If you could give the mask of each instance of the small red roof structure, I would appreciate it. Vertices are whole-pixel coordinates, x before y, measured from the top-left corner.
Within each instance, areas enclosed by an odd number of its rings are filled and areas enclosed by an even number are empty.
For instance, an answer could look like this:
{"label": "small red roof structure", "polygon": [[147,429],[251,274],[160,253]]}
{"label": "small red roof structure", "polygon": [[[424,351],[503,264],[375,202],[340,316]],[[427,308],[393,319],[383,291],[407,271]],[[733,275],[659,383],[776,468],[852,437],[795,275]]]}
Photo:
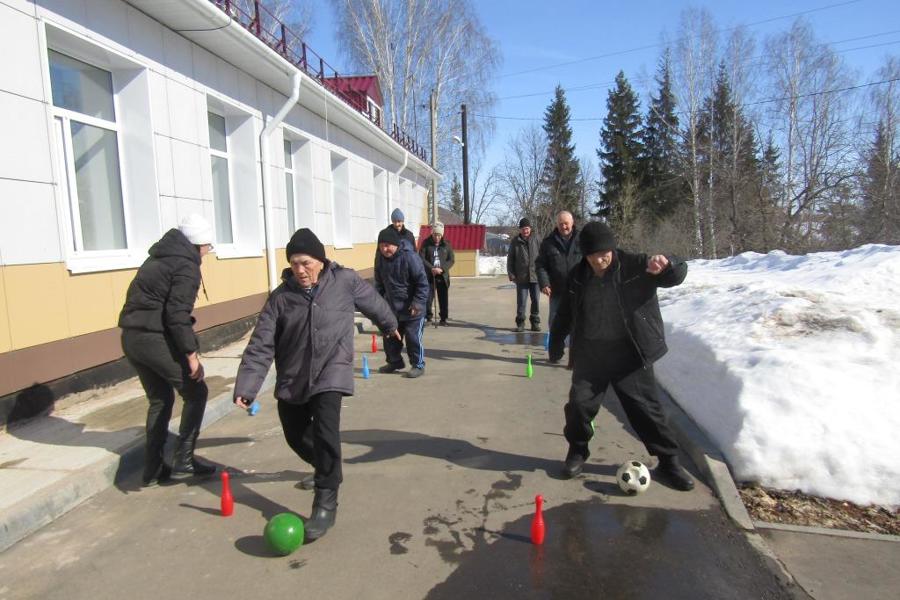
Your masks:
{"label": "small red roof structure", "polygon": [[[455,251],[464,250],[480,250],[484,249],[486,227],[483,225],[465,225],[461,224],[455,225],[449,224],[445,226],[444,237]],[[431,235],[431,225],[421,225],[418,238],[419,242],[417,247],[421,248],[423,241]]]}
{"label": "small red roof structure", "polygon": [[366,75],[364,76],[338,76],[326,78],[322,82],[325,87],[334,93],[342,97],[359,110],[365,112],[367,108],[367,99],[371,99],[379,108],[383,107],[384,102],[378,78],[374,75]]}

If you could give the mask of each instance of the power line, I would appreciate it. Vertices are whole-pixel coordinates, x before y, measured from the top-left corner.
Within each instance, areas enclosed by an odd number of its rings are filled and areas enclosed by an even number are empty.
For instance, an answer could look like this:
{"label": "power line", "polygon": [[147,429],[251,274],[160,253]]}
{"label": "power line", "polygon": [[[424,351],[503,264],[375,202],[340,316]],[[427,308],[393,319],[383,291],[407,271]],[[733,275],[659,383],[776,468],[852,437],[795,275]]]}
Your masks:
{"label": "power line", "polygon": [[[590,57],[543,66],[505,74],[498,75],[498,78],[504,78],[567,66],[603,59],[660,47],[663,43],[655,43],[619,51],[606,53]],[[742,26],[750,27],[788,18],[798,17],[803,15],[849,5],[861,2],[863,0],[847,0],[849,1],[824,6],[795,13],[770,18],[743,25],[715,30],[720,33],[736,29]]]}
{"label": "power line", "polygon": [[[740,104],[740,108],[790,100],[795,100],[810,97],[845,92],[887,83],[891,83],[900,81],[900,77],[888,79],[872,82],[828,90],[823,90],[790,96],[776,98],[772,98]],[[526,121],[543,121],[543,118],[527,117],[493,116],[484,114],[473,113],[472,115],[487,119]],[[569,121],[603,121],[606,117],[589,117],[587,118],[570,118]],[[686,114],[681,111],[681,115]]]}

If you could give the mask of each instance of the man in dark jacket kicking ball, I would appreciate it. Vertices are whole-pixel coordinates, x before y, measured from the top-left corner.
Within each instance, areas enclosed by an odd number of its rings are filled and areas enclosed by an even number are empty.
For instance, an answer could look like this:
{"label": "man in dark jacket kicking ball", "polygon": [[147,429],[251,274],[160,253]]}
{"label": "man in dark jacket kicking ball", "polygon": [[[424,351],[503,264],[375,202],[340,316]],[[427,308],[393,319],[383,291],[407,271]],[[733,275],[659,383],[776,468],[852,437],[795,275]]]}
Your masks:
{"label": "man in dark jacket kicking ball", "polygon": [[323,245],[311,230],[303,228],[297,231],[286,246],[286,253],[290,266],[282,274],[283,283],[272,292],[264,306],[240,364],[234,386],[234,402],[245,409],[251,406],[274,359],[276,370],[275,396],[280,420],[287,443],[301,459],[314,466],[314,475],[299,482],[304,489],[315,488],[311,517],[305,523],[305,539],[313,540],[323,536],[336,520],[338,489],[342,481],[340,430],[341,399],[354,393],[353,356],[354,312],[358,310],[371,320],[388,336],[398,337],[396,321],[390,309],[370,284],[362,280],[356,272],[328,260]]}
{"label": "man in dark jacket kicking ball", "polygon": [[616,248],[614,233],[602,222],[590,222],[582,230],[580,240],[583,259],[569,274],[566,296],[551,327],[549,360],[558,360],[562,357],[565,337],[571,332],[572,383],[565,409],[566,424],[563,432],[570,445],[562,474],[570,478],[579,475],[589,455],[588,444],[593,434],[593,422],[607,387],[612,385],[631,424],[651,455],[660,459],[655,475],[679,491],[693,490],[694,482],[678,461],[679,447],[668,424],[668,418],[659,398],[659,391],[651,365],[667,352],[656,289],[660,287],[673,287],[683,282],[687,273],[687,264],[678,259],[660,255],[633,254]]}

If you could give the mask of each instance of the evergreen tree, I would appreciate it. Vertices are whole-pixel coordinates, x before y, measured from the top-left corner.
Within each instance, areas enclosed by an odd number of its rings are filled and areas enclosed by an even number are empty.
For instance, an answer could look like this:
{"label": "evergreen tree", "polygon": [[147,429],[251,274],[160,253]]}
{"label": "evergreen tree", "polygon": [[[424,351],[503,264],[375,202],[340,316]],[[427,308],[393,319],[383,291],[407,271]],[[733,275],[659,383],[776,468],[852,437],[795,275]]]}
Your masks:
{"label": "evergreen tree", "polygon": [[622,230],[623,237],[627,237],[629,230],[636,220],[640,201],[639,189],[643,179],[640,158],[643,152],[643,145],[641,141],[641,119],[638,109],[638,99],[622,70],[616,75],[615,88],[609,92],[607,102],[608,113],[600,133],[601,146],[597,151],[600,162],[602,181],[596,214],[605,217]]}
{"label": "evergreen tree", "polygon": [[449,210],[453,213],[461,218],[464,216],[464,204],[462,196],[461,187],[457,174],[454,172],[450,190]]}
{"label": "evergreen tree", "polygon": [[900,158],[891,139],[890,129],[885,127],[884,122],[879,121],[872,145],[865,157],[865,173],[862,178],[863,199],[862,204],[862,221],[860,225],[862,241],[870,243],[900,244]]}
{"label": "evergreen tree", "polygon": [[572,131],[569,123],[570,113],[563,88],[557,85],[554,99],[545,111],[543,129],[547,137],[547,153],[542,176],[542,182],[548,200],[543,217],[548,218],[552,224],[558,211],[565,210],[570,211],[576,218],[580,217],[581,195],[580,168],[579,161],[575,155],[575,147],[572,141]]}
{"label": "evergreen tree", "polygon": [[652,223],[656,223],[670,214],[680,204],[687,199],[683,179],[679,173],[678,141],[677,136],[679,121],[675,109],[676,103],[672,88],[670,58],[668,48],[660,60],[656,80],[658,87],[658,96],[651,96],[642,136],[643,148],[644,197],[643,208]]}

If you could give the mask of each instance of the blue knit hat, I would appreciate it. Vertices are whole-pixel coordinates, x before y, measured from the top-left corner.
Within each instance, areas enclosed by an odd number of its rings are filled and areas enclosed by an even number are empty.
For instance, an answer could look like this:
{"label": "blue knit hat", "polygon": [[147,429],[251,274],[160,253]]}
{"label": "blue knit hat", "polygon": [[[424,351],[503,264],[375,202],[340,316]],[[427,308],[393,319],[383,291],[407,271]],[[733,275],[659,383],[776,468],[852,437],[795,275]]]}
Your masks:
{"label": "blue knit hat", "polygon": [[398,222],[396,221],[405,222],[405,217],[403,213],[399,208],[395,208],[392,212],[390,216],[392,222]]}

